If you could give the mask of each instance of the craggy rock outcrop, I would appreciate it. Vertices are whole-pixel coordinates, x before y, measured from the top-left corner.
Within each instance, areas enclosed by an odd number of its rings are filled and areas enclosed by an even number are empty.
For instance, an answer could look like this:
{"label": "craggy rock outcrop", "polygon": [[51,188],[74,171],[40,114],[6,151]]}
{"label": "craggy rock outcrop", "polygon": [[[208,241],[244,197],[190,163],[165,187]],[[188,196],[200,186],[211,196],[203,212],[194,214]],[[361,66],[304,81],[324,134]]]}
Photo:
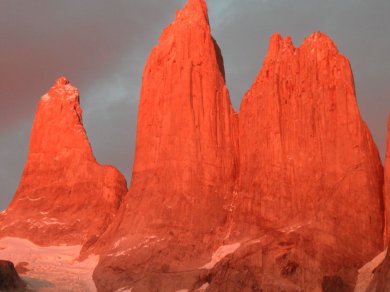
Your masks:
{"label": "craggy rock outcrop", "polygon": [[16,291],[27,291],[26,288],[27,286],[19,276],[15,268],[13,263],[8,261],[0,260],[0,291],[6,292],[7,291],[11,292]]}
{"label": "craggy rock outcrop", "polygon": [[29,239],[38,245],[81,244],[90,239],[93,240],[103,232],[111,222],[119,207],[123,196],[127,191],[125,178],[113,167],[99,165],[95,159],[82,123],[82,112],[79,102],[79,91],[71,85],[67,79],[60,77],[48,93],[40,99],[32,130],[28,157],[18,189],[10,205],[0,216],[0,237],[9,236]]}
{"label": "craggy rock outcrop", "polygon": [[[163,291],[179,290],[187,286],[187,279],[192,270],[197,274],[197,268],[207,261],[216,239],[221,240],[226,236],[225,227],[238,172],[237,137],[237,117],[232,108],[225,83],[221,53],[210,32],[205,0],[190,0],[183,10],[177,12],[176,20],[162,32],[158,45],[153,49],[145,67],[138,116],[136,149],[131,188],[115,221],[101,241],[105,251],[94,276],[98,289],[109,291],[129,285],[137,289],[151,290],[159,288]],[[175,277],[180,271],[187,275]]]}

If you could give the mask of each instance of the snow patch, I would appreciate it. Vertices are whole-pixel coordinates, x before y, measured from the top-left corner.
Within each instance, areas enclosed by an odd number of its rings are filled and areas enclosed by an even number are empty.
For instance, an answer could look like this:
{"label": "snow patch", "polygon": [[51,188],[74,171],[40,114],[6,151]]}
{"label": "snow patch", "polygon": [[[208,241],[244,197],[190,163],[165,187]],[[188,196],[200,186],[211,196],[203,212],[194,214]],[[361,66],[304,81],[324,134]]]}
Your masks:
{"label": "snow patch", "polygon": [[[56,218],[52,218],[44,217],[42,223],[46,224],[47,225],[66,225],[66,223],[61,222]],[[38,224],[40,223],[38,222],[37,222]]]}
{"label": "snow patch", "polygon": [[207,282],[205,283],[200,287],[196,290],[194,291],[197,292],[202,292],[207,291],[205,290],[209,287],[209,283]]}
{"label": "snow patch", "polygon": [[27,262],[29,271],[22,277],[26,282],[31,290],[36,291],[83,291],[87,292],[96,291],[96,288],[92,278],[92,273],[98,262],[99,256],[91,256],[83,262],[77,261],[81,247],[80,245],[76,246],[54,246],[44,247],[38,246],[25,239],[7,237],[0,240],[0,258],[12,261],[15,265],[21,262]]}
{"label": "snow patch", "polygon": [[241,243],[236,243],[234,244],[221,246],[213,253],[211,261],[205,265],[200,268],[201,269],[211,269],[219,262],[228,255],[234,253],[241,245]]}
{"label": "snow patch", "polygon": [[49,94],[46,94],[42,96],[41,99],[41,100],[45,102],[49,100],[51,99],[49,98],[51,98]]}
{"label": "snow patch", "polygon": [[309,222],[303,223],[299,223],[283,227],[278,230],[282,232],[288,234],[294,232],[303,227],[311,224],[312,223],[310,220]]}
{"label": "snow patch", "polygon": [[44,199],[44,197],[35,198],[31,198],[28,196],[18,199],[21,200],[25,200],[34,201],[38,201]]}
{"label": "snow patch", "polygon": [[133,288],[132,288],[125,287],[121,288],[115,291],[118,292],[132,292],[132,290]]}
{"label": "snow patch", "polygon": [[[66,223],[61,222],[56,218],[43,217],[41,220],[26,219],[28,220],[24,221],[30,224],[29,228],[32,229],[35,227],[41,228],[42,227],[49,225],[66,225]],[[7,226],[8,227],[12,225]]]}
{"label": "snow patch", "polygon": [[354,292],[364,292],[368,291],[368,287],[374,275],[374,270],[383,262],[385,258],[387,253],[387,249],[378,255],[371,261],[358,270],[358,276],[357,281]]}
{"label": "snow patch", "polygon": [[156,235],[152,235],[150,236],[145,236],[143,240],[137,244],[130,247],[122,250],[118,249],[121,244],[126,238],[121,238],[114,243],[113,251],[114,250],[118,250],[115,252],[113,252],[107,255],[113,257],[122,256],[127,254],[134,250],[142,248],[148,248],[153,244],[159,243],[160,242],[164,240],[164,238],[160,239],[158,239]]}
{"label": "snow patch", "polygon": [[121,238],[114,243],[114,248],[118,248],[121,243],[122,242],[126,239],[123,237]]}

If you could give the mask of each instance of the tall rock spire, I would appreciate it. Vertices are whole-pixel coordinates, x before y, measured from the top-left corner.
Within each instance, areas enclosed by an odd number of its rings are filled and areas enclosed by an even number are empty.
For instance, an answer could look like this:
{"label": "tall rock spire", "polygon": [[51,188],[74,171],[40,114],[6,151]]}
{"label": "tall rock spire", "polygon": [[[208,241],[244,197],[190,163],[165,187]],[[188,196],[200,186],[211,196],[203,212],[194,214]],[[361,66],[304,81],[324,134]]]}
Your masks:
{"label": "tall rock spire", "polygon": [[1,227],[0,236],[9,236],[25,238],[41,245],[72,244],[81,244],[100,235],[106,228],[112,220],[127,189],[125,178],[113,167],[99,165],[96,161],[82,123],[82,112],[79,102],[79,91],[65,78],[61,76],[55,83],[48,93],[41,97],[35,117],[32,129],[28,157],[18,189],[9,207],[0,216]]}
{"label": "tall rock spire", "polygon": [[[108,245],[106,254],[95,273],[98,286],[108,289],[120,288],[121,281],[127,281],[129,276],[140,272],[133,260],[145,261],[145,267],[151,267],[148,276],[153,277],[152,270],[169,261],[169,271],[176,272],[189,268],[188,259],[196,257],[194,264],[200,260],[203,251],[212,250],[213,240],[221,234],[228,215],[230,200],[235,188],[236,178],[238,174],[237,133],[237,118],[231,105],[224,78],[223,61],[219,49],[210,32],[205,1],[201,0],[190,0],[183,10],[177,12],[176,19],[163,32],[156,47],[152,51],[144,70],[138,117],[135,159],[130,190],[119,215],[106,237],[112,244]],[[147,239],[155,254],[162,252],[165,256],[154,255],[156,260],[149,265],[149,259],[142,254],[142,249],[131,249],[136,243]],[[109,267],[119,267],[124,265],[127,271],[120,275],[116,275],[119,279],[114,283],[108,279],[114,275],[107,274],[105,268]],[[203,246],[193,244],[207,238]],[[114,258],[108,254],[121,254]],[[112,284],[119,287],[104,287]],[[119,239],[121,244],[115,244]]]}
{"label": "tall rock spire", "polygon": [[[137,221],[132,223],[133,228],[143,228],[163,221],[174,226],[180,225],[192,228],[204,228],[208,230],[223,220],[224,215],[210,204],[211,201],[222,199],[225,192],[232,192],[237,171],[235,115],[231,105],[223,74],[220,68],[223,63],[219,50],[211,35],[208,21],[206,3],[202,0],[191,0],[177,15],[176,19],[163,33],[158,44],[153,50],[145,67],[139,108],[135,157],[130,194],[140,198],[140,204],[146,209],[143,215],[145,222]],[[164,207],[158,205],[157,210],[147,207],[153,202],[165,202]],[[203,214],[211,215],[206,222],[199,222],[198,218]],[[150,212],[150,218],[145,215]]]}
{"label": "tall rock spire", "polygon": [[277,228],[284,226],[305,226],[319,230],[333,241],[336,247],[342,249],[347,246],[352,256],[358,263],[369,259],[381,249],[383,221],[382,204],[382,168],[377,148],[365,123],[361,118],[356,101],[353,77],[349,62],[344,56],[340,54],[332,40],[323,33],[318,32],[307,37],[299,48],[294,47],[290,37],[284,39],[276,33],[271,39],[270,48],[261,70],[253,85],[245,96],[241,105],[239,121],[240,163],[240,205],[236,211],[237,234],[249,230],[242,226],[270,226]]}

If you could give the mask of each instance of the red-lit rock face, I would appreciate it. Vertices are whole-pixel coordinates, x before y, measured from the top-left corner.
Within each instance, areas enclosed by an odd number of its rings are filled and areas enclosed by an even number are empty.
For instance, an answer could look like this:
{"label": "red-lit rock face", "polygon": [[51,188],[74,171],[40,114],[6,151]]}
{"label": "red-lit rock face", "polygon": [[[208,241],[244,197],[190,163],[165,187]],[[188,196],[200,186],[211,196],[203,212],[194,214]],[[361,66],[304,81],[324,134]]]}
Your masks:
{"label": "red-lit rock face", "polygon": [[[141,214],[133,214],[138,217],[131,224],[133,232],[154,226],[161,226],[183,228],[190,230],[197,229],[208,232],[223,222],[224,218],[222,205],[226,194],[233,191],[238,168],[236,156],[236,138],[235,117],[225,84],[222,68],[222,58],[218,47],[212,38],[207,18],[207,9],[204,1],[190,1],[183,10],[178,12],[176,19],[162,34],[158,44],[153,50],[147,62],[144,72],[138,119],[136,150],[130,195],[127,201],[134,205],[134,200],[139,201],[139,207],[146,211]],[[199,220],[199,216],[208,216],[207,221]]]}
{"label": "red-lit rock face", "polygon": [[1,227],[0,236],[12,236],[26,238],[40,245],[69,244],[80,244],[101,234],[112,220],[126,191],[126,180],[114,167],[98,165],[94,157],[82,123],[82,112],[79,102],[79,91],[61,76],[47,94],[42,97],[39,103],[32,130],[28,157],[18,189],[10,205],[0,217]]}
{"label": "red-lit rock face", "polygon": [[383,210],[382,203],[382,168],[377,150],[367,126],[361,118],[356,102],[353,78],[348,60],[340,54],[332,41],[323,33],[315,33],[305,39],[299,49],[293,46],[290,38],[283,39],[276,33],[271,39],[270,47],[262,69],[253,85],[244,98],[240,110],[239,122],[240,144],[240,202],[237,212],[237,232],[248,231],[244,226],[269,226],[277,228],[301,223],[328,232],[336,245],[347,244],[354,255],[369,259],[382,247]]}
{"label": "red-lit rock face", "polygon": [[[323,34],[316,33],[307,38],[300,48],[294,48],[290,38],[283,40],[278,34],[272,37],[269,51],[259,76],[244,98],[238,119],[231,107],[224,80],[222,58],[210,33],[205,2],[201,0],[191,0],[161,36],[158,46],[154,48],[145,68],[138,119],[136,154],[131,187],[117,218],[93,250],[103,254],[93,276],[100,290],[109,291],[124,287],[132,287],[137,291],[160,289],[165,291],[197,288],[206,280],[214,290],[235,291],[256,287],[315,290],[341,286],[350,289],[354,284],[357,268],[381,250],[383,238],[382,168],[376,147],[357,107],[352,74],[348,60],[340,54],[331,40]],[[204,266],[219,245],[238,244],[238,250],[208,271]],[[243,283],[242,279],[249,280],[245,285],[226,287],[225,282]],[[241,273],[249,264],[250,276]],[[304,275],[315,275],[309,279]]]}
{"label": "red-lit rock face", "polygon": [[377,149],[357,107],[352,73],[348,60],[340,54],[332,41],[323,33],[315,33],[308,37],[298,49],[294,47],[290,38],[283,39],[276,33],[271,39],[270,48],[261,71],[243,100],[239,115],[233,112],[226,87],[221,52],[211,36],[205,0],[189,0],[184,9],[178,12],[175,20],[162,34],[145,67],[139,110],[136,149],[131,188],[117,210],[126,189],[124,179],[114,168],[99,166],[96,162],[82,125],[77,90],[65,79],[59,79],[52,89],[41,99],[33,129],[28,160],[19,188],[11,205],[0,218],[1,228],[0,236],[10,235],[28,238],[40,244],[85,243],[82,256],[94,253],[102,255],[93,276],[99,291],[113,291],[124,288],[134,291],[174,291],[209,287],[213,291],[255,291],[260,290],[309,291],[350,291],[354,286],[357,269],[379,252],[383,246],[384,203],[390,206],[390,191],[386,182],[383,201],[383,172]]}
{"label": "red-lit rock face", "polygon": [[[102,259],[102,267],[121,267],[126,270],[113,281],[97,272],[96,280],[109,290],[114,288],[130,278],[135,278],[144,272],[154,270],[179,271],[190,268],[195,269],[202,264],[201,258],[205,250],[212,250],[215,239],[221,240],[226,234],[224,230],[231,198],[234,191],[238,173],[237,118],[232,108],[225,84],[222,58],[218,47],[211,35],[207,15],[207,9],[204,1],[192,0],[178,13],[174,22],[164,30],[157,45],[153,50],[147,62],[144,72],[138,117],[136,150],[131,187],[118,217],[103,240],[110,240],[106,254],[119,254],[119,256],[107,256]],[[145,253],[144,249],[133,248],[143,242],[151,248]],[[175,288],[169,286],[167,291]]]}

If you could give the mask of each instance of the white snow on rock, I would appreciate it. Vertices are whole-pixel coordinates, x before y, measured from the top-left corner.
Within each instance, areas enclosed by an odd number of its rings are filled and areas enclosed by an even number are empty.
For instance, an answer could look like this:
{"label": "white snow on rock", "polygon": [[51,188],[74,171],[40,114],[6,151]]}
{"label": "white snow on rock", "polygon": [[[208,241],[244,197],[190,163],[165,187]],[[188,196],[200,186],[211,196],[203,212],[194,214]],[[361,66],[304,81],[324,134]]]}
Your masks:
{"label": "white snow on rock", "polygon": [[132,288],[125,287],[121,288],[115,291],[118,292],[132,292],[132,290],[133,288]]}
{"label": "white snow on rock", "polygon": [[298,230],[302,228],[303,227],[308,226],[312,224],[312,221],[305,221],[307,222],[302,222],[287,226],[280,228],[279,231],[289,234]]}
{"label": "white snow on rock", "polygon": [[241,245],[241,243],[236,243],[234,244],[221,246],[213,253],[211,261],[205,265],[200,268],[201,269],[211,269],[219,262],[225,257],[230,254],[234,253]]}
{"label": "white snow on rock", "polygon": [[134,250],[142,248],[149,248],[149,247],[166,239],[162,238],[157,238],[157,236],[153,235],[149,236],[145,236],[143,240],[139,242],[135,245],[130,246],[132,247],[124,248],[120,246],[126,241],[126,238],[121,238],[115,242],[111,253],[106,256],[115,257],[123,256],[128,254]]}
{"label": "white snow on rock", "polygon": [[373,278],[374,274],[374,270],[383,262],[385,258],[387,253],[387,249],[378,255],[372,260],[359,269],[357,281],[354,292],[366,292]]}
{"label": "white snow on rock", "polygon": [[0,259],[9,260],[16,264],[23,262],[29,263],[26,267],[30,271],[20,275],[24,281],[28,284],[28,287],[34,291],[40,292],[63,291],[86,292],[96,291],[95,285],[92,279],[92,273],[98,262],[99,256],[92,256],[82,262],[76,261],[82,246],[60,246],[40,247],[25,239],[7,237],[0,240]]}
{"label": "white snow on rock", "polygon": [[35,198],[31,198],[28,196],[26,196],[21,198],[18,200],[24,201],[22,200],[37,201],[44,199],[44,197]]}
{"label": "white snow on rock", "polygon": [[[207,282],[202,285],[202,286],[195,290],[195,292],[205,292],[208,287],[209,287],[209,283]],[[188,292],[191,290],[187,289],[182,289],[180,290],[175,291],[177,292]]]}
{"label": "white snow on rock", "polygon": [[197,292],[205,292],[208,287],[209,287],[209,283],[207,282],[205,283],[200,287],[196,290],[194,291]]}
{"label": "white snow on rock", "polygon": [[51,98],[49,94],[46,94],[41,97],[42,101],[46,101],[45,102],[49,100],[51,99],[49,98]]}

